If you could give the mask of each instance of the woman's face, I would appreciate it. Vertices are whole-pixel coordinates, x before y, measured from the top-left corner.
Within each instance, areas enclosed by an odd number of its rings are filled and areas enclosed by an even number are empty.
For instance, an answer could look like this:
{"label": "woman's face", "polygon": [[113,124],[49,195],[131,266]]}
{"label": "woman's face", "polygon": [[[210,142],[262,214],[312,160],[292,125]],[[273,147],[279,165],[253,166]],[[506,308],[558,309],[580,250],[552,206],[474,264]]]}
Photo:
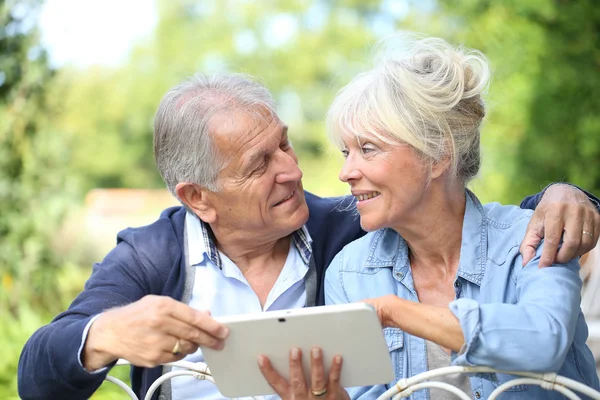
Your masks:
{"label": "woman's face", "polygon": [[416,153],[408,144],[387,144],[370,135],[365,135],[359,140],[352,136],[345,136],[344,141],[345,147],[342,151],[346,160],[339,176],[340,180],[349,184],[353,195],[357,200],[357,208],[360,214],[361,225],[364,230],[369,231],[390,227],[395,229],[418,217],[419,206],[423,204],[427,192],[430,168]]}

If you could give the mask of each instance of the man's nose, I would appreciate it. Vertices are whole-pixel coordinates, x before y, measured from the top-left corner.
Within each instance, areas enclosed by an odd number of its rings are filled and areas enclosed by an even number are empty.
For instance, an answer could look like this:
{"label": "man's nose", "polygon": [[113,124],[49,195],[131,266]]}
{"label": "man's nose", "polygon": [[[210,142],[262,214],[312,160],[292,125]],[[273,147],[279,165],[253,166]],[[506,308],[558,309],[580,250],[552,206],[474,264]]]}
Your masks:
{"label": "man's nose", "polygon": [[276,176],[276,183],[284,183],[292,181],[299,181],[303,178],[303,174],[298,165],[297,159],[293,156],[283,151],[279,153],[278,160],[278,168],[279,170]]}

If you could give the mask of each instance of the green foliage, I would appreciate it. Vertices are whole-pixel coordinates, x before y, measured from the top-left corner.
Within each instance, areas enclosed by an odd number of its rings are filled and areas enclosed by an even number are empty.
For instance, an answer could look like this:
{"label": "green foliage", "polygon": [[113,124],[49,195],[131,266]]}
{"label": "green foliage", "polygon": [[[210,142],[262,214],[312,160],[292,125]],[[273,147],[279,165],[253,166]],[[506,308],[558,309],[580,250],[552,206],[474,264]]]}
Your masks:
{"label": "green foliage", "polygon": [[[161,96],[184,77],[197,72],[209,73],[226,70],[251,74],[264,81],[276,98],[283,119],[290,127],[291,138],[305,168],[305,187],[325,195],[342,193],[346,189],[338,180],[335,171],[342,159],[336,155],[332,160],[324,133],[324,117],[328,105],[339,88],[363,68],[375,36],[371,28],[371,12],[362,14],[341,2],[297,1],[258,2],[236,1],[208,1],[200,3],[184,1],[158,1],[160,19],[154,35],[136,48],[127,64],[116,70],[97,68],[87,71],[63,71],[60,80],[71,89],[65,93],[65,111],[57,125],[74,140],[73,167],[86,175],[89,186],[162,187],[162,182],[155,170],[152,149],[152,118]],[[322,174],[322,168],[311,166],[322,162],[331,169],[332,174]],[[368,10],[379,10],[378,2],[371,2]],[[90,158],[100,150],[103,157]]]}
{"label": "green foliage", "polygon": [[125,65],[118,69],[96,68],[80,71],[66,70],[61,73],[59,87],[64,90],[65,108],[56,126],[73,141],[73,167],[84,175],[87,187],[163,187],[155,168],[151,149],[152,117],[162,94],[184,77],[197,71],[207,73],[226,70],[249,73],[264,81],[276,98],[282,118],[290,127],[290,133],[305,173],[305,187],[322,195],[342,194],[348,189],[336,179],[341,160],[326,141],[323,122],[327,108],[337,90],[368,65],[372,46],[378,37],[398,29],[417,30],[482,50],[489,58],[494,71],[488,102],[488,117],[482,132],[484,162],[481,175],[472,185],[483,199],[513,203],[553,181],[566,179],[592,190],[599,190],[598,175],[598,99],[592,95],[599,86],[597,37],[598,13],[591,0],[580,2],[559,2],[548,0],[495,2],[490,0],[407,2],[406,10],[398,12],[390,1],[279,1],[258,3],[240,0],[195,2],[158,0],[159,22],[153,35],[138,45]]}
{"label": "green foliage", "polygon": [[[21,350],[28,338],[41,326],[49,322],[52,316],[44,313],[42,314],[37,310],[33,310],[25,305],[20,308],[20,312],[18,318],[6,313],[0,314],[0,346],[3,350],[0,360],[0,398],[4,400],[18,400],[17,389],[17,366]],[[121,400],[126,398],[124,391],[111,383],[105,382],[100,388],[92,397],[93,400]],[[112,369],[109,375],[113,376],[130,385],[129,372],[129,366],[120,366]],[[84,278],[78,274],[79,279]]]}
{"label": "green foliage", "polygon": [[600,46],[600,13],[597,2],[592,0],[583,0],[576,2],[553,2],[549,15],[532,12],[532,20],[545,31],[543,46],[545,50],[539,60],[540,72],[533,81],[530,130],[521,140],[516,161],[518,170],[528,171],[519,184],[523,187],[531,186],[538,182],[565,180],[578,184],[592,191],[600,191],[600,112]]}
{"label": "green foliage", "polygon": [[17,364],[21,350],[27,339],[37,328],[46,322],[38,313],[33,311],[27,307],[22,307],[18,319],[9,314],[5,313],[0,314],[0,345],[3,350],[0,360],[0,398],[10,400],[16,400],[20,398],[17,395],[17,383],[15,378],[17,373]]}
{"label": "green foliage", "polygon": [[441,12],[451,28],[448,38],[482,50],[489,58],[494,68],[494,78],[488,98],[490,109],[488,120],[483,130],[484,164],[482,179],[474,183],[478,191],[483,192],[485,198],[516,203],[525,195],[539,190],[550,182],[565,180],[580,185],[593,192],[600,192],[600,99],[596,94],[600,89],[600,50],[597,45],[600,34],[600,12],[595,0],[571,1],[537,0],[530,1],[455,0],[441,3]]}
{"label": "green foliage", "polygon": [[[81,191],[97,187],[163,188],[154,163],[152,147],[152,119],[158,103],[166,90],[191,73],[224,71],[243,72],[259,77],[274,94],[282,118],[287,124],[304,173],[304,187],[321,195],[339,195],[348,190],[337,178],[342,159],[326,140],[324,125],[325,112],[336,92],[358,73],[369,67],[372,46],[378,38],[401,28],[442,37],[484,51],[495,72],[487,99],[488,117],[482,129],[483,163],[481,177],[472,184],[482,199],[513,203],[553,181],[565,179],[600,193],[600,66],[600,9],[594,0],[567,1],[547,0],[447,0],[417,0],[402,2],[386,0],[281,0],[262,2],[243,0],[157,0],[159,22],[152,36],[138,43],[127,61],[117,68],[102,67],[49,69],[35,29],[35,15],[41,0],[0,0],[0,226],[0,348],[6,350],[0,363],[0,398],[16,399],[16,367],[20,350],[27,337],[60,309],[64,309],[81,289],[90,268],[81,269],[73,258],[57,255],[52,249],[58,247],[52,241],[67,209]],[[102,400],[123,398],[121,390],[107,382],[93,398]],[[120,367],[112,374],[128,382],[128,367]]]}
{"label": "green foliage", "polygon": [[55,272],[61,261],[51,249],[51,239],[66,209],[65,197],[69,191],[65,176],[67,155],[64,140],[50,126],[48,122],[52,112],[52,105],[48,102],[45,91],[52,79],[53,73],[47,65],[45,52],[37,45],[37,33],[32,27],[32,15],[38,5],[38,1],[1,1],[0,6],[0,69],[3,78],[0,87],[0,210],[0,275],[3,289],[0,293],[0,305],[7,306],[12,313],[17,314],[20,302],[41,304],[48,298],[56,295]]}
{"label": "green foliage", "polygon": [[54,75],[47,65],[45,52],[38,46],[37,33],[33,28],[38,1],[1,1],[0,2],[0,210],[0,323],[0,345],[3,350],[0,362],[0,399],[17,399],[16,372],[19,354],[26,339],[45,322],[39,312],[57,312],[65,306],[60,300],[60,287],[58,279],[62,260],[53,250],[52,241],[66,210],[72,190],[68,185],[67,168],[68,153],[64,138],[52,128],[50,122],[54,108],[46,93]]}

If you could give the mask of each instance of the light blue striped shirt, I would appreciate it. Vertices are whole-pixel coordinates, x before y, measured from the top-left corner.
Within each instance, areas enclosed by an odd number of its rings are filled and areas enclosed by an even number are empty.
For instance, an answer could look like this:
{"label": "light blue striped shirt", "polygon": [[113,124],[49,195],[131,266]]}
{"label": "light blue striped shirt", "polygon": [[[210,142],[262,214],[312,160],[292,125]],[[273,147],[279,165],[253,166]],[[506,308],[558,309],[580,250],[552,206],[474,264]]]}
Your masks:
{"label": "light blue striped shirt", "polygon": [[[263,307],[258,298],[237,266],[225,255],[216,249],[210,228],[193,215],[188,213],[186,219],[189,262],[196,269],[192,294],[189,304],[193,309],[210,310],[213,317],[287,309],[301,308],[305,306],[306,298],[304,278],[308,271],[308,265],[311,254],[310,236],[305,226],[293,234],[289,252],[284,266]],[[200,381],[192,377],[185,376],[172,379],[172,399],[203,399],[225,399],[212,383],[205,381]],[[200,349],[195,353],[187,356],[183,360],[193,362],[205,362]],[[276,399],[278,396],[264,396],[269,399]]]}

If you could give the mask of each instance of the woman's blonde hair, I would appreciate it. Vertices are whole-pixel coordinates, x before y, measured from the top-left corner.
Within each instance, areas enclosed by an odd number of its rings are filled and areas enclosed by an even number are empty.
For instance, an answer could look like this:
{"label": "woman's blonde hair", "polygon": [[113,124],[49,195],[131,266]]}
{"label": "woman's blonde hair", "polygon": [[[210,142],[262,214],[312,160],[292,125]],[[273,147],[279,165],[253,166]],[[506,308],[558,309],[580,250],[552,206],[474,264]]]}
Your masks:
{"label": "woman's blonde hair", "polygon": [[399,33],[382,40],[378,45],[379,55],[373,69],[358,76],[339,92],[328,112],[327,123],[329,136],[338,147],[343,148],[342,137],[352,135],[360,140],[367,133],[387,143],[396,144],[405,143],[411,146],[428,161],[434,163],[450,158],[450,173],[466,182],[477,174],[480,166],[480,125],[485,113],[482,95],[487,89],[490,73],[486,58],[481,52],[451,45],[443,39],[427,37],[412,33]]}

